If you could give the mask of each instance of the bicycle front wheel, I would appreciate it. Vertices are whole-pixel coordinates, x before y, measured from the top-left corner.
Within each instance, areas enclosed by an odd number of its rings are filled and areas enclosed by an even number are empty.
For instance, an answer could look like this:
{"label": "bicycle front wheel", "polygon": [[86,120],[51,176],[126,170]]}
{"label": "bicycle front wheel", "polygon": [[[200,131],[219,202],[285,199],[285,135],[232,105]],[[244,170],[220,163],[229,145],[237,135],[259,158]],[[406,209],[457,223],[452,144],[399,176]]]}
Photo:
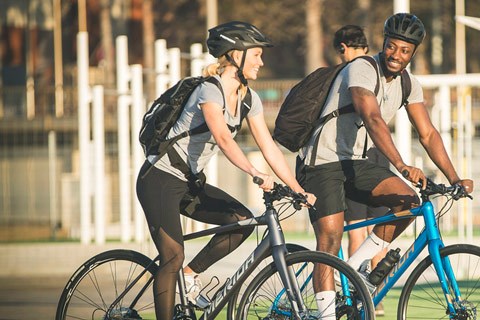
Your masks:
{"label": "bicycle front wheel", "polygon": [[476,319],[480,304],[480,247],[464,244],[459,244],[446,247],[440,250],[441,257],[449,259],[454,274],[457,281],[461,296],[457,296],[452,289],[451,284],[448,284],[449,290],[449,298],[452,302],[455,308],[455,313],[449,312],[446,300],[430,257],[425,258],[415,269],[407,280],[401,294],[398,306],[398,319],[412,319],[416,318],[427,319]]}
{"label": "bicycle front wheel", "polygon": [[[83,264],[70,279],[62,293],[57,307],[56,320],[81,319],[155,319],[152,286],[152,276],[157,271],[158,267],[153,261],[141,253],[129,250],[113,250],[98,254]],[[128,288],[127,293],[115,305],[111,305]]]}
{"label": "bicycle front wheel", "polygon": [[[255,275],[272,262],[272,256],[270,255],[262,261],[261,264],[257,267],[255,272],[249,276],[249,278],[243,284],[241,288],[240,288],[234,293],[227,306],[227,312],[226,319],[231,320],[235,319],[235,313],[238,307],[239,302],[248,285],[254,277]],[[287,252],[291,253],[300,251],[309,250],[305,247],[297,244],[291,243],[286,243]]]}
{"label": "bicycle front wheel", "polygon": [[[334,278],[334,274],[344,274],[349,282],[349,290],[345,291],[337,287],[336,297],[328,303],[335,304],[336,319],[362,319],[369,320],[374,319],[374,309],[370,294],[358,274],[344,261],[332,255],[326,253],[313,251],[303,251],[287,254],[286,259],[287,267],[291,269],[295,275],[297,283],[300,289],[305,311],[301,316],[302,319],[320,319],[328,315],[324,314],[322,310],[318,310],[313,285],[312,274],[314,266],[321,264],[327,267],[330,277]],[[247,288],[239,304],[236,316],[236,320],[255,319],[296,319],[292,307],[287,297],[277,269],[273,262],[258,274]]]}

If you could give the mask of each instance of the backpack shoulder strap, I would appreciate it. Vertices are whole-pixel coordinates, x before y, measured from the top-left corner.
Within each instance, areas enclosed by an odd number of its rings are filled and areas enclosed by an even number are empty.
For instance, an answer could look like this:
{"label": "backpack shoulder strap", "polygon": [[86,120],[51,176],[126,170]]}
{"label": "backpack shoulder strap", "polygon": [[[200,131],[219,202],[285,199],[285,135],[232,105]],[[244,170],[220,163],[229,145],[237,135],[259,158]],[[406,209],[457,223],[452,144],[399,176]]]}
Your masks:
{"label": "backpack shoulder strap", "polygon": [[[327,122],[333,118],[337,117],[341,115],[356,112],[352,103],[333,111],[330,113],[318,119],[316,126],[318,126]],[[377,77],[376,85],[374,91],[375,96],[377,96],[379,91],[380,85],[380,76],[377,62],[373,57],[365,55],[366,56],[360,56],[347,63],[351,63],[357,59],[363,59],[367,61],[372,65],[375,70]],[[321,132],[319,132],[315,140],[310,160],[310,165],[313,165],[315,159],[319,137]],[[362,157],[365,158],[367,149],[366,149],[368,138],[368,136],[366,136]]]}
{"label": "backpack shoulder strap", "polygon": [[[337,117],[344,114],[355,112],[353,104],[350,104],[336,110],[335,110],[319,119],[317,125],[320,125],[326,122],[335,117]],[[357,59],[363,59],[369,62],[374,68],[376,72],[377,78],[376,86],[375,87],[374,92],[375,96],[377,96],[379,91],[380,85],[380,78],[378,66],[376,61],[373,57],[369,56],[360,56],[348,63],[350,63]]]}
{"label": "backpack shoulder strap", "polygon": [[247,87],[247,91],[245,96],[241,102],[240,118],[240,122],[239,123],[234,129],[238,131],[240,130],[244,119],[246,118],[248,114],[251,109],[252,101],[252,96],[250,88]]}
{"label": "backpack shoulder strap", "polygon": [[[179,139],[188,136],[203,133],[208,131],[208,127],[206,123],[204,123],[200,125],[183,133],[179,135]],[[225,106],[225,98],[223,90],[220,81],[215,77],[212,76],[210,77],[205,78],[205,82],[209,82],[210,83],[215,84],[220,91],[222,95]]]}
{"label": "backpack shoulder strap", "polygon": [[376,72],[377,78],[376,86],[375,87],[374,92],[375,96],[377,96],[379,91],[380,85],[380,77],[378,65],[375,59],[371,56],[368,56],[367,55],[358,57],[367,61],[373,66]]}
{"label": "backpack shoulder strap", "polygon": [[405,70],[404,69],[401,73],[401,77],[402,97],[402,102],[399,108],[408,106],[409,101],[408,103],[408,98],[410,95],[412,87],[411,80],[409,73]]}

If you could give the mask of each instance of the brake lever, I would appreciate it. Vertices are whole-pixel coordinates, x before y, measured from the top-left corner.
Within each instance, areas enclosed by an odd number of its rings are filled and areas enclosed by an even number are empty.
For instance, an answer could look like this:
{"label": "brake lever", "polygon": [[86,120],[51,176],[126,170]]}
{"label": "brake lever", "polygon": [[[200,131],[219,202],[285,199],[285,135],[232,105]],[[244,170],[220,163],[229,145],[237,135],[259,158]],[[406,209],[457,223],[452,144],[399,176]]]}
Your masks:
{"label": "brake lever", "polygon": [[464,186],[463,186],[459,184],[456,184],[454,185],[455,189],[452,193],[452,197],[454,200],[458,200],[461,198],[466,197],[471,199],[472,201],[473,199],[473,197],[469,194],[467,192]]}

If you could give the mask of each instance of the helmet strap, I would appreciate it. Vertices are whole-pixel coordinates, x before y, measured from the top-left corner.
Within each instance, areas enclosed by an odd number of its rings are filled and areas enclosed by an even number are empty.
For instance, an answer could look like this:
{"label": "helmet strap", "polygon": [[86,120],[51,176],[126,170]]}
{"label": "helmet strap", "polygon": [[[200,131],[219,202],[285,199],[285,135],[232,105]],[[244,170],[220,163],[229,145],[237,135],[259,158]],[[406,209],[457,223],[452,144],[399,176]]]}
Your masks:
{"label": "helmet strap", "polygon": [[246,50],[243,50],[242,53],[242,58],[240,66],[238,66],[238,65],[230,55],[226,54],[225,55],[227,60],[233,65],[237,68],[237,75],[240,81],[244,86],[248,86],[248,82],[243,73],[243,68],[245,63],[246,57]]}

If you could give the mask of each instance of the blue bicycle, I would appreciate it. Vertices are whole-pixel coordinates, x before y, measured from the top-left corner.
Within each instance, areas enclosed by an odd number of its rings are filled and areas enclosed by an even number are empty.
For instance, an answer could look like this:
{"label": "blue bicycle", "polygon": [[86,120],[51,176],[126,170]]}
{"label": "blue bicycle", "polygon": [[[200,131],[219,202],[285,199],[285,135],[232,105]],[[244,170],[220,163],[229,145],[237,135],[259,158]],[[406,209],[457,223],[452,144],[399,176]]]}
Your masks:
{"label": "blue bicycle", "polygon": [[[343,228],[345,232],[354,229],[377,224],[422,216],[426,226],[415,239],[410,248],[403,253],[398,262],[389,273],[382,280],[372,295],[374,305],[378,304],[419,256],[422,251],[427,248],[428,256],[418,264],[408,277],[403,287],[398,304],[397,319],[411,319],[415,318],[428,319],[477,319],[477,311],[480,304],[480,247],[467,244],[457,244],[445,246],[438,225],[438,219],[451,208],[453,201],[463,197],[470,197],[456,186],[448,186],[436,184],[427,178],[427,186],[425,190],[420,190],[422,204],[418,207],[400,212],[387,214],[387,215],[347,226]],[[436,212],[430,199],[442,195],[448,199],[440,211]],[[342,257],[342,252],[338,255]]]}
{"label": "blue bicycle", "polygon": [[[347,226],[343,229],[346,231],[371,225],[422,216],[425,222],[425,227],[415,239],[412,245],[400,258],[398,262],[379,284],[372,295],[374,305],[378,304],[419,256],[422,251],[427,248],[429,255],[415,267],[404,285],[399,299],[397,319],[477,319],[477,312],[480,302],[480,247],[467,244],[444,245],[438,225],[438,219],[450,209],[453,201],[468,195],[454,186],[448,187],[428,180],[426,189],[420,191],[422,203],[419,207],[401,212],[393,213],[380,217]],[[254,279],[245,293],[241,305],[247,301],[253,301],[249,297],[253,292],[263,297],[269,297],[270,305],[264,307],[274,314],[281,314],[281,301],[285,300],[285,290],[277,290],[277,286],[269,285],[270,290],[260,290],[269,274],[265,270]],[[337,295],[345,297],[349,296],[349,282],[344,275],[340,273],[337,291]],[[437,213],[431,200],[438,196],[443,196],[447,198],[446,204]],[[340,312],[341,308],[337,305],[337,319],[342,318],[354,319],[362,318],[361,313],[356,315]],[[310,276],[297,282],[304,283],[300,288],[307,287],[312,280]],[[342,303],[347,310],[351,304],[348,299]],[[341,250],[339,256],[343,258]]]}

